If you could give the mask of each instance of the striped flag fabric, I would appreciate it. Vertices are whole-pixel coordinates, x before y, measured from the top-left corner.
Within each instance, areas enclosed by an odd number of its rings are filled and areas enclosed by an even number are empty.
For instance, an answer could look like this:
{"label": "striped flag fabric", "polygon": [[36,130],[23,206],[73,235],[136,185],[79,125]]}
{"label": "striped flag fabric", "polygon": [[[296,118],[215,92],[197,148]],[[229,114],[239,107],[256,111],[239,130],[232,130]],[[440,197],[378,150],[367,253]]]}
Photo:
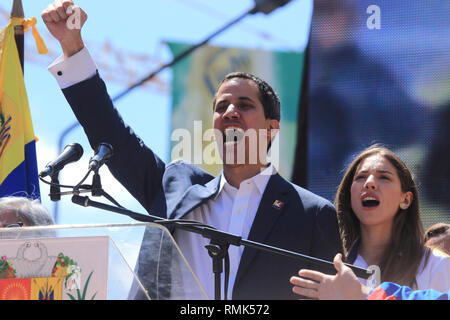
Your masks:
{"label": "striped flag fabric", "polygon": [[7,196],[22,196],[35,199],[40,199],[40,195],[36,151],[36,139],[34,134],[24,80],[14,35],[14,26],[22,21],[12,18],[7,27],[0,32],[0,144],[0,197]]}
{"label": "striped flag fabric", "polygon": [[431,289],[425,290],[413,290],[408,287],[389,282],[384,282],[370,292],[367,298],[369,300],[449,300],[450,296],[450,291],[446,292],[439,292],[435,290]]}

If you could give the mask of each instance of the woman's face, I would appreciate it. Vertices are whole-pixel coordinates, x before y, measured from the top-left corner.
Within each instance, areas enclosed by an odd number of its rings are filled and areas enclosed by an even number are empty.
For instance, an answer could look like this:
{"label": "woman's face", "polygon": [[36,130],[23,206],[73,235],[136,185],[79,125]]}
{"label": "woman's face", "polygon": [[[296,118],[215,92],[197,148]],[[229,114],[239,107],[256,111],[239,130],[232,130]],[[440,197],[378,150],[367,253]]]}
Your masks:
{"label": "woman's face", "polygon": [[401,206],[404,210],[411,204],[413,193],[409,192],[404,193],[401,188],[401,183],[396,170],[389,160],[380,155],[376,154],[368,157],[361,162],[356,170],[351,187],[351,203],[353,211],[359,220],[362,226],[381,226],[389,228],[392,224],[394,217]]}

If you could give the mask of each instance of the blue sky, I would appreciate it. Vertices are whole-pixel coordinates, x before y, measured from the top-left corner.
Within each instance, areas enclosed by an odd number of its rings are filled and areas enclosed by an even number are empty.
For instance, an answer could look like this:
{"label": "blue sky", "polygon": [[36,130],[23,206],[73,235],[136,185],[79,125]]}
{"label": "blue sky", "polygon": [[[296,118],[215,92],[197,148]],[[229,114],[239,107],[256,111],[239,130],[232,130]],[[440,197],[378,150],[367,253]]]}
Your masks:
{"label": "blue sky", "polygon": [[[120,53],[125,60],[123,65],[132,66],[137,80],[155,70],[158,65],[153,62],[135,65],[131,58],[145,55],[161,62],[168,62],[172,58],[164,41],[177,41],[195,44],[253,6],[253,0],[140,0],[130,1],[80,0],[75,2],[87,12],[89,17],[83,31],[83,37],[97,64],[104,63],[110,66],[108,70],[99,69],[100,73],[110,72],[110,79],[126,80],[121,72],[114,72],[114,65],[119,65],[117,57],[112,53]],[[58,140],[62,132],[76,120],[55,81],[47,69],[48,64],[61,53],[59,46],[49,35],[39,14],[52,2],[43,0],[22,0],[26,19],[33,16],[38,19],[37,27],[50,51],[48,55],[39,57],[34,48],[34,41],[30,32],[26,37],[26,50],[25,80],[35,133],[38,138],[37,153],[39,170],[56,157]],[[303,50],[306,44],[312,10],[312,0],[292,0],[289,4],[268,15],[259,14],[248,17],[213,40],[210,44],[237,47],[290,51]],[[116,106],[124,118],[144,141],[165,161],[169,161],[170,120],[171,108],[170,85],[171,71],[167,70],[160,75],[163,82],[167,85],[165,90],[159,90],[156,86],[136,89],[118,102]],[[133,221],[129,218],[93,208],[83,208],[71,203],[70,196],[65,196],[59,203],[58,224],[111,223]],[[64,145],[74,142],[80,143],[84,149],[84,155],[78,163],[67,165],[60,175],[60,183],[72,185],[78,183],[87,171],[88,161],[93,153],[82,130],[79,126],[66,137]],[[105,165],[100,171],[103,188],[121,204],[131,210],[145,214],[144,209],[113,179]],[[123,81],[106,80],[110,95],[114,96],[126,88]],[[53,212],[54,204],[48,197],[49,187],[41,182],[41,195],[43,204]],[[12,4],[11,0],[1,2],[0,9],[9,13]],[[109,203],[106,199],[90,197],[94,200]],[[2,26],[7,24],[3,16]],[[114,49],[106,52],[107,47]]]}

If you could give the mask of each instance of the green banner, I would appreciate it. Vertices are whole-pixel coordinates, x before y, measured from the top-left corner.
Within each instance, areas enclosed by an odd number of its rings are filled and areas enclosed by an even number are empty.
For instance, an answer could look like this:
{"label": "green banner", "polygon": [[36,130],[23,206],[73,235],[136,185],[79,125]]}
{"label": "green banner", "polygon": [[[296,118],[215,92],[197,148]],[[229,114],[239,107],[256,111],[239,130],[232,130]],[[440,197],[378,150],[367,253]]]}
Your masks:
{"label": "green banner", "polygon": [[[237,71],[247,72],[255,75],[267,81],[279,95],[281,102],[281,117],[279,139],[279,163],[277,169],[283,176],[289,179],[292,173],[297,133],[297,119],[304,60],[304,52],[283,52],[209,46],[205,46],[173,66],[171,137],[172,149],[171,160],[178,158],[194,163],[216,176],[222,169],[221,165],[204,163],[202,156],[202,149],[206,148],[212,141],[202,141],[203,148],[196,148],[194,143],[190,144],[191,152],[176,153],[176,146],[182,140],[181,135],[176,133],[178,129],[188,130],[194,139],[202,139],[201,134],[212,127],[213,108],[212,104],[213,98],[219,83],[226,74]],[[186,49],[191,45],[178,43],[168,43],[174,57]]]}

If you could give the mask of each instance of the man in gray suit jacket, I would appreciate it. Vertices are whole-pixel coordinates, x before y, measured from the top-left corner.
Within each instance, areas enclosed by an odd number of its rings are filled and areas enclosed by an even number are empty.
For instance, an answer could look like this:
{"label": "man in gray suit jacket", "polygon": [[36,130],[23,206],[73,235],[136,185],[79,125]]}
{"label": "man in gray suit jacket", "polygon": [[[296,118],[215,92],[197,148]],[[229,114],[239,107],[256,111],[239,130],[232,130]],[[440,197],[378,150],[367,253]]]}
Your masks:
{"label": "man in gray suit jacket", "polygon": [[[195,220],[250,240],[331,261],[337,252],[341,251],[335,210],[330,202],[283,179],[272,165],[267,163],[267,146],[271,143],[274,133],[279,130],[280,108],[279,98],[269,84],[255,76],[244,73],[229,74],[220,84],[213,103],[213,124],[219,152],[224,160],[222,173],[215,177],[194,165],[179,160],[166,165],[124,122],[113,105],[105,86],[81,37],[81,30],[69,30],[65,23],[69,16],[66,9],[73,4],[71,0],[54,2],[42,13],[42,17],[52,35],[60,42],[64,55],[48,68],[54,74],[78,120],[83,127],[93,148],[102,142],[110,143],[116,152],[108,164],[110,171],[144,207],[151,214],[166,218]],[[315,268],[290,258],[250,248],[229,246],[230,278],[228,297],[235,299],[295,299],[289,280],[300,268]],[[214,284],[210,258],[204,246],[209,241],[198,235],[180,230],[174,230],[174,238],[209,296],[213,298]],[[165,273],[148,271],[155,266],[148,264],[153,253],[151,247],[143,244],[136,269],[150,292],[153,285],[162,279],[155,279],[154,273],[161,277]],[[88,17],[77,6],[73,12],[82,12],[82,24]],[[170,295],[169,291],[159,294],[159,298],[166,298]],[[146,232],[143,243],[153,236]],[[255,136],[256,141],[249,141]],[[255,161],[254,152],[258,155]]]}

